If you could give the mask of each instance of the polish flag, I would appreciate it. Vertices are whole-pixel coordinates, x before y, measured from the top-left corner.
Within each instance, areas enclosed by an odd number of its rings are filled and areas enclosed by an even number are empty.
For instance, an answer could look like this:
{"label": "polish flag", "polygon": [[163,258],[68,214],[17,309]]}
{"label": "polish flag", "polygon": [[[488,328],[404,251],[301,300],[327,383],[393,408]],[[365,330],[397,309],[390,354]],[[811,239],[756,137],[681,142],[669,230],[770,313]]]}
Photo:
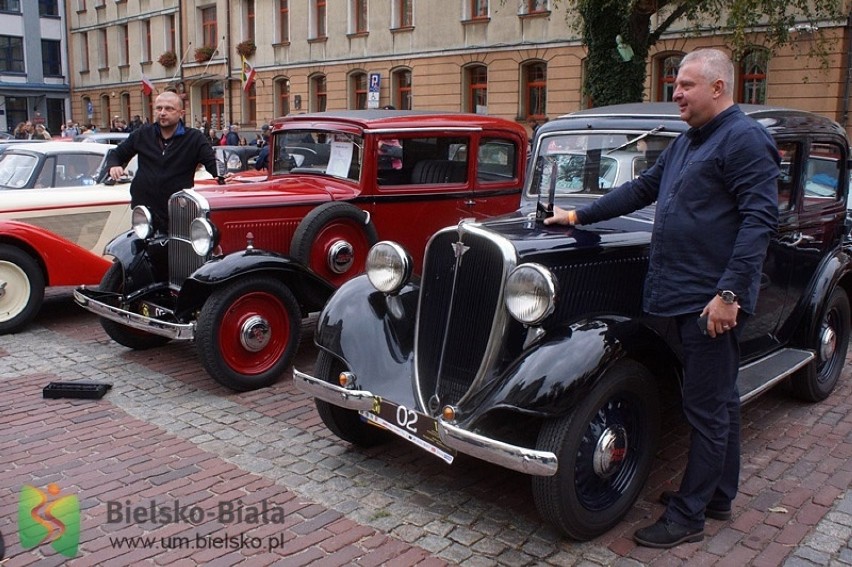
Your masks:
{"label": "polish flag", "polygon": [[242,62],[243,66],[242,69],[243,89],[245,93],[249,93],[251,88],[255,81],[256,72],[252,65],[243,57]]}
{"label": "polish flag", "polygon": [[155,88],[153,84],[150,80],[146,75],[142,74],[142,79],[141,77],[142,85],[142,93],[146,96],[151,95]]}

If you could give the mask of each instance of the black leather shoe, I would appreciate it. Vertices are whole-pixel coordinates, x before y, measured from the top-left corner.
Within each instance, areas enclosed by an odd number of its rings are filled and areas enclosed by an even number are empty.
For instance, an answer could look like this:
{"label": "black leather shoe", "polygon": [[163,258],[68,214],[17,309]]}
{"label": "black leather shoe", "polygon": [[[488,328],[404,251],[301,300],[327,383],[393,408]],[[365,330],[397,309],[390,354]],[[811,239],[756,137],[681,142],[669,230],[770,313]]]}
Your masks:
{"label": "black leather shoe", "polygon": [[[732,510],[730,507],[726,508],[721,508],[711,504],[705,510],[705,517],[722,521],[727,521],[731,519],[732,515]],[[667,505],[674,494],[674,491],[663,491],[660,496],[659,499],[662,504]]]}
{"label": "black leather shoe", "polygon": [[650,526],[637,530],[634,535],[634,539],[638,544],[648,547],[665,549],[674,547],[683,543],[689,543],[702,541],[704,537],[703,529],[692,529],[677,523],[662,518]]}

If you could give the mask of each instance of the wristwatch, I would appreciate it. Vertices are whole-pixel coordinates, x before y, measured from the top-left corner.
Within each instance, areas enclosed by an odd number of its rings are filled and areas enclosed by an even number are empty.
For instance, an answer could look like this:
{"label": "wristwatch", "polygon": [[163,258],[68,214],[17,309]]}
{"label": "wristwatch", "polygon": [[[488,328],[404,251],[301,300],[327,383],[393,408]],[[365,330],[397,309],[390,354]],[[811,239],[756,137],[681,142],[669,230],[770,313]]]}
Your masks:
{"label": "wristwatch", "polygon": [[721,298],[723,302],[730,305],[738,302],[738,297],[733,291],[727,290],[717,290],[717,295]]}

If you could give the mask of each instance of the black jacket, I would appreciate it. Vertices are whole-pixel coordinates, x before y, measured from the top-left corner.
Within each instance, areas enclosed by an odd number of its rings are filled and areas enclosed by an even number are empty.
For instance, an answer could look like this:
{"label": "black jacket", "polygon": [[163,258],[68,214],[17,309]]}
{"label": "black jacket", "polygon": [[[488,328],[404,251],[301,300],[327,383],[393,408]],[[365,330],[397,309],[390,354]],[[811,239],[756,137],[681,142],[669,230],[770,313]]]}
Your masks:
{"label": "black jacket", "polygon": [[120,165],[124,168],[134,155],[138,156],[138,167],[130,186],[131,206],[143,205],[149,208],[155,220],[155,226],[166,227],[168,215],[167,210],[169,197],[177,191],[193,187],[196,168],[200,162],[214,177],[219,176],[214,150],[203,134],[199,130],[187,128],[181,121],[174,135],[168,140],[162,140],[158,124],[145,125],[132,132],[129,137],[110,152],[107,159],[107,168]]}

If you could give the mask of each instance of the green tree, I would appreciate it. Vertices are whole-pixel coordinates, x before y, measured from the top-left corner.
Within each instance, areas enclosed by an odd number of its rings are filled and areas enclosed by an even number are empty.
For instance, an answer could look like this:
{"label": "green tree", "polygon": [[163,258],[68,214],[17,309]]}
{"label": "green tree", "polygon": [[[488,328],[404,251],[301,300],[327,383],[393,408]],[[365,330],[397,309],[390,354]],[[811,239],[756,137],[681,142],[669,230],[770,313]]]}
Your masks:
{"label": "green tree", "polygon": [[[839,21],[843,16],[844,0],[562,0],[566,4],[570,26],[581,33],[588,52],[584,91],[597,106],[642,101],[646,76],[646,61],[651,47],[677,22],[687,22],[686,34],[713,31],[729,34],[726,41],[736,56],[750,45],[758,44],[770,51],[791,43],[796,32],[791,30],[796,23],[815,26],[824,21]],[[802,55],[816,58],[825,66],[830,50],[842,48],[831,43],[821,34],[816,32],[814,41],[807,43],[808,52]],[[623,44],[632,49],[633,57],[626,61],[619,53],[617,39],[620,35]]]}

